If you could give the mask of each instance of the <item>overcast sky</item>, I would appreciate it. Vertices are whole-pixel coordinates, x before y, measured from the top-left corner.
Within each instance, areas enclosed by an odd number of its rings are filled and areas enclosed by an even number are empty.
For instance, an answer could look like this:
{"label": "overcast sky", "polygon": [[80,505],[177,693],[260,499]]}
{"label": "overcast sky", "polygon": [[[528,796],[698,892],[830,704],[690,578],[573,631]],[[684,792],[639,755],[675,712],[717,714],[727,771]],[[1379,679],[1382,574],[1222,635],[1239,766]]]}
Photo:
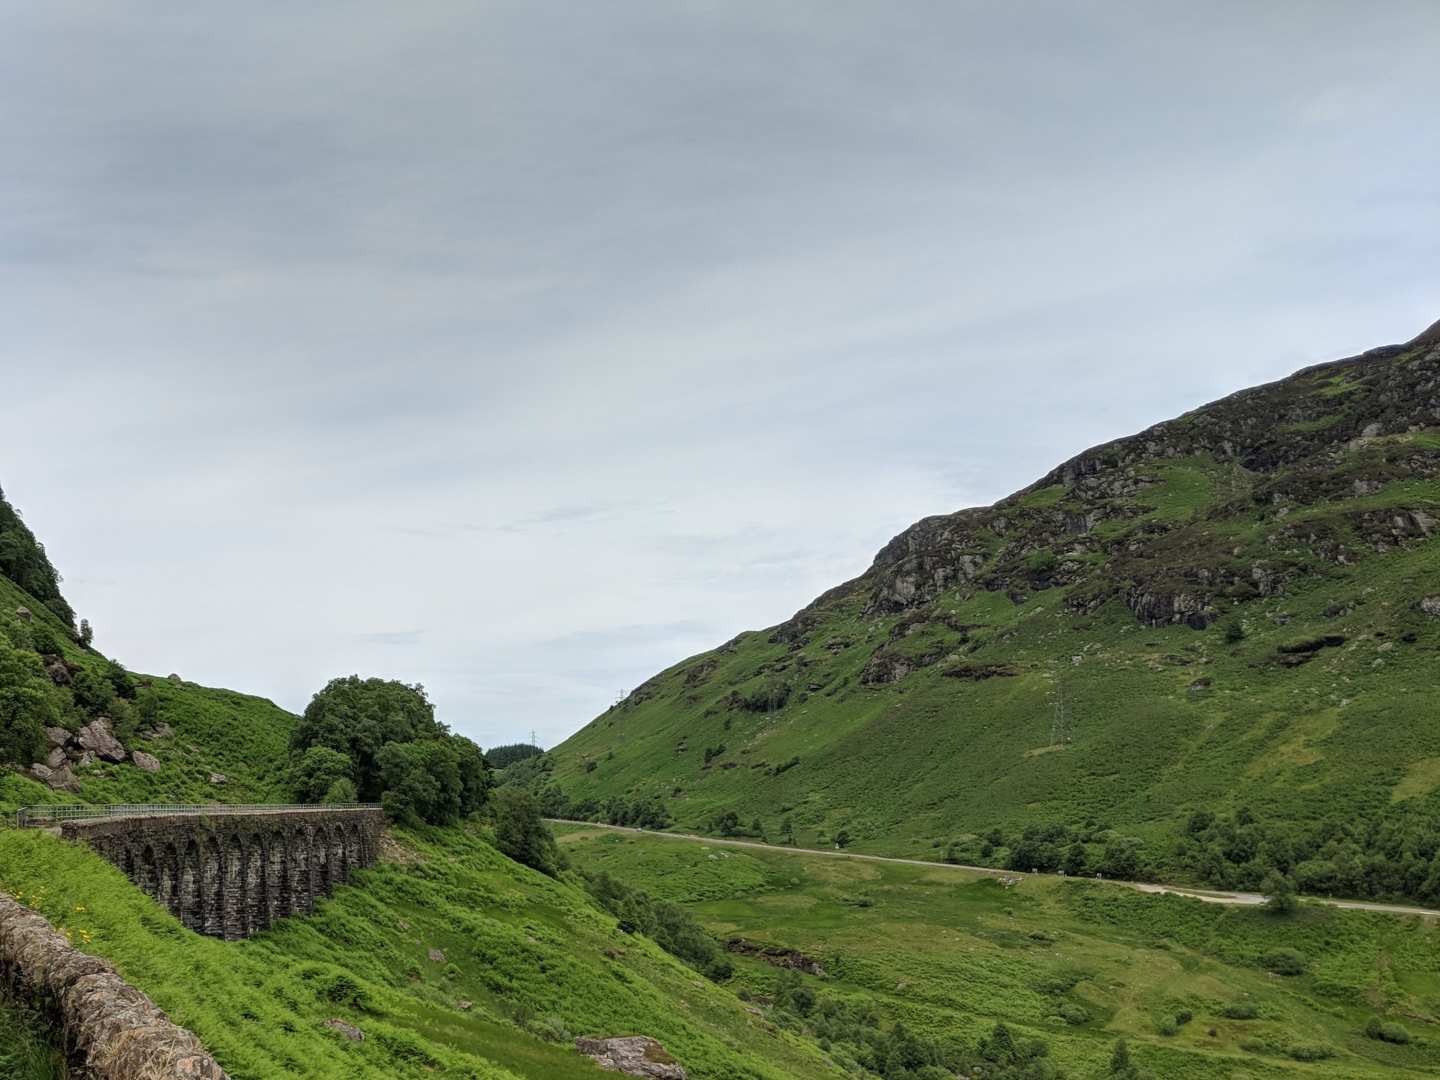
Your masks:
{"label": "overcast sky", "polygon": [[655,671],[750,628],[769,626],[867,565],[881,544],[920,516],[995,501],[1079,450],[1304,365],[1410,337],[1440,315],[1440,2],[1399,0],[1117,4],[809,1],[188,3],[0,1],[0,484],[44,541],[102,648],[132,668],[260,693],[295,711],[330,677],[358,671],[425,683],[443,720],[487,746],[536,734],[552,745]]}

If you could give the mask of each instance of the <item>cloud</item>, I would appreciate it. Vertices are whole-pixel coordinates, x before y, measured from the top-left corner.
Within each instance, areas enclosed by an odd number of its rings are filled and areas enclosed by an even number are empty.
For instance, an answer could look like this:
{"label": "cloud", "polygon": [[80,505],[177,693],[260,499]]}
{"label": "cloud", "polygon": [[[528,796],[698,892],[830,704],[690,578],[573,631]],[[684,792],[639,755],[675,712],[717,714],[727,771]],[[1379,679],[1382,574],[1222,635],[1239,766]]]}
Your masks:
{"label": "cloud", "polygon": [[918,517],[1001,498],[1081,449],[1294,368],[1411,335],[1437,316],[1440,145],[1426,137],[1440,76],[1430,58],[1440,12],[1429,0],[1387,2],[1357,21],[1352,4],[1159,3],[1123,8],[1055,0],[1027,5],[692,2],[607,5],[321,2],[296,11],[261,5],[237,20],[143,3],[55,0],[6,15],[0,129],[10,165],[0,179],[0,354],[8,409],[0,435],[0,480],[46,543],[103,646],[134,667],[255,691],[296,709],[332,675],[360,671],[425,682],[447,722],[489,744],[538,732],[553,743],[655,671],[746,628],[771,625],[867,565],[878,547]]}

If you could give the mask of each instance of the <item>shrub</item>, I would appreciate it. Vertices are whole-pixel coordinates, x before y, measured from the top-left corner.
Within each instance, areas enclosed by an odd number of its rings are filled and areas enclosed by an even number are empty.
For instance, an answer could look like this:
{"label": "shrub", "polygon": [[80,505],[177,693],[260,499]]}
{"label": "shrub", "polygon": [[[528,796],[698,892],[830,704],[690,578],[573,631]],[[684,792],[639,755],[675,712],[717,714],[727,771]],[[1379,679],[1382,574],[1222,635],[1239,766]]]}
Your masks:
{"label": "shrub", "polygon": [[1307,961],[1304,955],[1293,949],[1284,948],[1271,951],[1262,957],[1261,966],[1275,974],[1290,977],[1301,975],[1305,973]]}
{"label": "shrub", "polygon": [[1260,891],[1266,896],[1265,906],[1272,914],[1283,915],[1293,913],[1296,909],[1297,903],[1294,885],[1288,877],[1277,870],[1271,870],[1266,876],[1260,887]]}
{"label": "shrub", "polygon": [[1226,1018],[1236,1020],[1252,1020],[1258,1018],[1258,1010],[1254,1004],[1247,1002],[1238,1002],[1225,1006],[1221,1014]]}
{"label": "shrub", "polygon": [[1178,1034],[1179,1030],[1179,1025],[1173,1017],[1162,1017],[1156,1026],[1159,1034],[1166,1037],[1172,1037]]}
{"label": "shrub", "polygon": [[1411,1040],[1411,1036],[1408,1030],[1398,1023],[1390,1023],[1384,1022],[1378,1017],[1371,1017],[1365,1028],[1365,1035],[1369,1038],[1398,1045],[1407,1045]]}

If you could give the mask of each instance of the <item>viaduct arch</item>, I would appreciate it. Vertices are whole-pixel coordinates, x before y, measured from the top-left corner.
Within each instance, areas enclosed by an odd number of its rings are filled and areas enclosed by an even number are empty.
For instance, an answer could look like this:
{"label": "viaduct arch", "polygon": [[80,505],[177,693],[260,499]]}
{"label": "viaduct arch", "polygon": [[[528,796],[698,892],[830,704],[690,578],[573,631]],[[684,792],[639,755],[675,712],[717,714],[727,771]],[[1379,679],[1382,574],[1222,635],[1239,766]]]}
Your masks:
{"label": "viaduct arch", "polygon": [[333,809],[318,808],[253,809],[243,813],[157,812],[62,822],[60,829],[63,838],[87,843],[192,930],[233,941],[266,929],[279,919],[312,912],[317,899],[328,896],[355,871],[375,864],[385,820],[379,808]]}

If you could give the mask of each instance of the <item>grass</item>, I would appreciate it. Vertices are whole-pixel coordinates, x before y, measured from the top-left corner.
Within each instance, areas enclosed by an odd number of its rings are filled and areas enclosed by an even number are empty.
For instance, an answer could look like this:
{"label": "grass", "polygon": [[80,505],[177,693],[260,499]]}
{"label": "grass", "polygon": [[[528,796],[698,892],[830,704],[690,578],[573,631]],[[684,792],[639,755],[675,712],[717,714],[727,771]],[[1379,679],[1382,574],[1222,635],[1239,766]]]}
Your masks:
{"label": "grass", "polygon": [[52,1034],[47,1023],[19,1004],[0,995],[0,1076],[8,1080],[64,1080],[66,1073],[62,1054],[54,1048]]}
{"label": "grass", "polygon": [[[558,832],[564,849],[579,867],[606,871],[690,908],[712,932],[797,950],[822,962],[827,975],[807,980],[825,994],[873,1006],[885,1020],[937,1038],[977,1039],[998,1019],[1052,1045],[1052,1058],[1072,1076],[1101,1075],[1116,1037],[1125,1036],[1140,1063],[1168,1079],[1295,1076],[1296,1058],[1320,1047],[1328,1056],[1304,1067],[1314,1076],[1372,1077],[1434,1074],[1440,1056],[1440,931],[1418,920],[1308,907],[1289,918],[1169,896],[1147,896],[1110,886],[1030,878],[1008,888],[997,878],[951,868],[930,868],[721,847],[674,839],[563,825]],[[776,968],[736,955],[738,988],[761,1002],[775,982]],[[1375,1014],[1400,1018],[1419,1036],[1410,1046],[1394,1046],[1364,1037],[1365,1024]],[[1290,948],[1307,958],[1307,974],[1283,979],[1265,970],[1267,955]],[[1184,1011],[1194,1015],[1187,1024],[1173,1022]]]}
{"label": "grass", "polygon": [[[434,1077],[598,1077],[604,1074],[572,1050],[575,1035],[650,1034],[700,1079],[827,1076],[821,1052],[799,1039],[766,1033],[731,992],[709,983],[644,939],[625,934],[576,886],[544,877],[503,857],[476,831],[456,829],[398,833],[399,856],[363,873],[307,918],[290,919],[249,940],[229,943],[192,934],[91,851],[40,832],[0,831],[0,884],[88,942],[86,950],[105,957],[180,1023],[196,1033],[236,1080],[274,1080],[278,1077],[356,1080]],[[365,1031],[364,1042],[350,1043],[322,1025],[334,1017]],[[444,962],[431,961],[430,949],[443,950]]]}

